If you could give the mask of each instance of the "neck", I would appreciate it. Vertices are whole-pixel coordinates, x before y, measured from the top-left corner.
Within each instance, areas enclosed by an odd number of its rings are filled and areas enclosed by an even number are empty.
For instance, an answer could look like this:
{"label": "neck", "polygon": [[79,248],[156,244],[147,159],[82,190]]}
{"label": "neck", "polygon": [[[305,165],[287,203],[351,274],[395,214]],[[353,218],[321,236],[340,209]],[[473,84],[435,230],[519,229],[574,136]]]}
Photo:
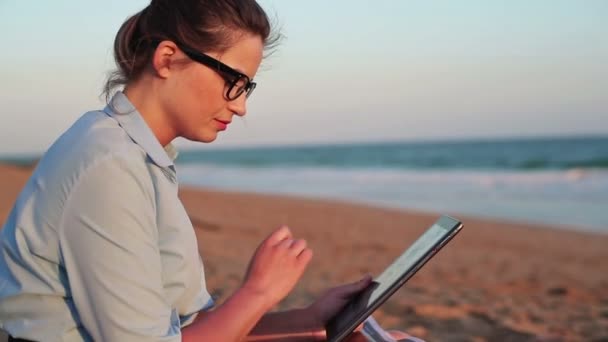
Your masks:
{"label": "neck", "polygon": [[135,107],[158,140],[163,147],[167,145],[178,136],[177,131],[171,124],[170,116],[164,111],[160,101],[159,90],[153,84],[153,82],[147,82],[144,80],[139,82],[135,82],[126,86],[123,92]]}

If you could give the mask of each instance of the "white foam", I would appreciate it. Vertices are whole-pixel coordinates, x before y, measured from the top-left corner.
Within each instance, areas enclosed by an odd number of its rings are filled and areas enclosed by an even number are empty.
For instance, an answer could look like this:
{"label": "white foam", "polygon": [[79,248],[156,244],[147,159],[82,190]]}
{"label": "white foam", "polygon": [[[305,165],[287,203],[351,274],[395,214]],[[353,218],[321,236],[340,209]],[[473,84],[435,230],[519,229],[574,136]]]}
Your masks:
{"label": "white foam", "polygon": [[181,183],[199,186],[241,191],[280,193],[333,198],[433,211],[442,211],[554,224],[577,225],[608,232],[608,216],[605,212],[608,207],[608,171],[582,169],[546,171],[458,171],[370,169],[294,168],[283,167],[263,168],[248,168],[190,164],[177,167]]}

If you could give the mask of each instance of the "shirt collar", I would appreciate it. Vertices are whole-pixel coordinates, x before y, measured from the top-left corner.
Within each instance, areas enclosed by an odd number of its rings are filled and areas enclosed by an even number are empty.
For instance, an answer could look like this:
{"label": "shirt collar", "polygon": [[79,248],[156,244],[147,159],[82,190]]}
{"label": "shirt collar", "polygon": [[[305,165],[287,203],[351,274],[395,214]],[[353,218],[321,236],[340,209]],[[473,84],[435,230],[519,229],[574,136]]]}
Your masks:
{"label": "shirt collar", "polygon": [[131,138],[136,143],[144,150],[154,163],[163,168],[169,167],[173,168],[175,158],[177,157],[177,151],[171,143],[163,147],[153,133],[141,115],[123,92],[118,91],[112,98],[106,107],[104,108],[104,112],[115,119]]}

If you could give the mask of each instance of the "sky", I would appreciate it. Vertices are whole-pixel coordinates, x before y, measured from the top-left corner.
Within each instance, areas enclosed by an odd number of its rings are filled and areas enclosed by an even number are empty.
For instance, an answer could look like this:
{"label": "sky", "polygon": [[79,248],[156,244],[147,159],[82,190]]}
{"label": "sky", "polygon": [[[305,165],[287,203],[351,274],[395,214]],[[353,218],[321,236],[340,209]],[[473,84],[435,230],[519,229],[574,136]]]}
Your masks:
{"label": "sky", "polygon": [[[598,0],[475,1],[403,0],[260,0],[261,5],[276,19],[286,38],[274,55],[265,61],[256,78],[258,87],[248,102],[248,115],[242,120],[237,120],[212,144],[177,142],[189,148],[409,140],[432,140],[532,136],[608,135],[608,1]],[[147,5],[149,1],[131,0],[81,1],[73,0],[37,1],[0,0],[0,37],[4,47],[0,58],[0,155],[43,153],[56,138],[86,111],[103,108],[105,100],[100,95],[107,73],[113,69],[112,42],[121,23],[129,16]]]}

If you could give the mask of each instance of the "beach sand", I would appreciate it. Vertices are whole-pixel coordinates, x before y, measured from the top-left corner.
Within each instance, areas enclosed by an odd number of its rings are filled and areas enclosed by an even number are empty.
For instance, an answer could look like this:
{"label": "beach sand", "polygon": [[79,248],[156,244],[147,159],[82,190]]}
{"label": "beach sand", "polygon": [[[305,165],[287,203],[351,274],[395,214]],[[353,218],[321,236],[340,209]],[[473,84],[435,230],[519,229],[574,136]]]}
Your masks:
{"label": "beach sand", "polygon": [[[608,234],[602,235],[555,229],[533,225],[482,219],[454,215],[464,222],[464,230],[375,313],[374,317],[386,328],[397,328],[430,341],[608,341]],[[287,224],[297,237],[306,239],[314,252],[313,259],[299,284],[277,309],[285,309],[305,306],[329,287],[356,280],[366,273],[377,275],[430,225],[439,215],[387,209],[316,199],[199,190],[183,187],[180,195],[196,229],[200,253],[204,261],[209,291],[221,301],[239,286],[250,257],[261,240],[280,224]],[[29,175],[29,169],[0,165],[0,221],[4,222],[18,193]]]}

